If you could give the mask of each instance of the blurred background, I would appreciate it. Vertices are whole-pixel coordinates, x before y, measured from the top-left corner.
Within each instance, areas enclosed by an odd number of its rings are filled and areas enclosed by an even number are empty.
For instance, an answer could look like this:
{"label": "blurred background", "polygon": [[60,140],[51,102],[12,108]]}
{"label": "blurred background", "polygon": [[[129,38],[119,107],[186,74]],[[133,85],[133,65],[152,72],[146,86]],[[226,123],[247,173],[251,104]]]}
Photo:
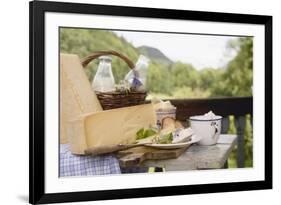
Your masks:
{"label": "blurred background", "polygon": [[[149,92],[148,98],[157,97],[161,99],[187,98],[208,98],[217,97],[252,96],[253,58],[253,41],[252,37],[245,37],[206,35],[169,33],[160,33],[125,31],[116,31],[89,29],[60,28],[60,52],[76,54],[82,59],[94,51],[107,50],[115,50],[127,56],[135,63],[141,53],[150,59],[147,77],[147,83],[146,87]],[[245,167],[253,167],[252,144],[253,137],[250,116],[246,116],[245,139]],[[123,79],[129,70],[128,66],[118,58],[113,58],[112,63],[112,68],[116,83]],[[91,83],[97,70],[98,59],[89,64],[85,70]],[[229,167],[237,167],[236,160],[236,149],[231,154],[229,161]],[[234,123],[234,116],[229,116],[230,122],[229,133],[236,133],[236,129]]]}

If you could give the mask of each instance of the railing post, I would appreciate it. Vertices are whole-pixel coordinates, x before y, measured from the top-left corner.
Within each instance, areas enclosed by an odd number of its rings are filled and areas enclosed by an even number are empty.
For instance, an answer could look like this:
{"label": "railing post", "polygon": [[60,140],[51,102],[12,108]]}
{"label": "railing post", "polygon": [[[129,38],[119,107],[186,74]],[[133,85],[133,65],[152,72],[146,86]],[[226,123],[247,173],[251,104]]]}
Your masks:
{"label": "railing post", "polygon": [[221,127],[222,125],[221,130],[221,134],[227,134],[229,129],[229,116],[225,116],[227,117],[223,117]]}
{"label": "railing post", "polygon": [[238,139],[237,140],[237,164],[238,168],[243,168],[245,165],[245,146],[244,148],[245,142],[244,135],[246,123],[246,117],[244,116],[235,116],[235,125],[237,132]]}
{"label": "railing post", "polygon": [[[229,116],[224,117],[222,119],[221,130],[221,134],[226,134],[228,133],[230,122],[229,124],[230,120],[229,122]],[[224,168],[228,168],[228,159],[227,159],[224,165]]]}

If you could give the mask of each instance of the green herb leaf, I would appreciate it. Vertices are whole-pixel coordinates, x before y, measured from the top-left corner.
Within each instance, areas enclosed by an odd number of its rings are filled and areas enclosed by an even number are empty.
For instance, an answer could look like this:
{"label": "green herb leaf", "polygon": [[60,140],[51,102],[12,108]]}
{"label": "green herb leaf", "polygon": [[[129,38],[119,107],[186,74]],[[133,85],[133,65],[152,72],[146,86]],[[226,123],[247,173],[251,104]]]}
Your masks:
{"label": "green herb leaf", "polygon": [[137,131],[136,136],[136,138],[137,140],[145,138],[144,137],[144,128],[141,128],[141,129]]}
{"label": "green herb leaf", "polygon": [[156,134],[157,134],[157,131],[151,128],[146,129],[142,128],[141,129],[137,131],[136,135],[136,139],[138,140],[142,139],[147,138]]}
{"label": "green herb leaf", "polygon": [[173,140],[173,136],[172,133],[168,133],[170,134],[163,135],[161,136],[158,142],[160,144],[171,144]]}
{"label": "green herb leaf", "polygon": [[158,133],[156,132],[158,131],[156,131],[152,129],[146,129],[144,132],[144,138],[146,138],[150,136],[152,136]]}

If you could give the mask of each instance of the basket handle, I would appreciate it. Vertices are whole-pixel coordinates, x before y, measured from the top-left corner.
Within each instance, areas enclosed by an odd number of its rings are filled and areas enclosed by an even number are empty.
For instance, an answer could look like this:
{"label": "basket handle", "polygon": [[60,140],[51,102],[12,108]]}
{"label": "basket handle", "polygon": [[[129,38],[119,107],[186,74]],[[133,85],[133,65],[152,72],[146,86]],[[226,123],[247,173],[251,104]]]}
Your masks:
{"label": "basket handle", "polygon": [[129,58],[124,55],[112,50],[110,51],[98,51],[93,53],[89,55],[83,59],[82,58],[82,62],[81,62],[83,67],[85,68],[91,61],[101,56],[106,55],[113,55],[118,57],[125,61],[130,68],[131,69],[132,69],[136,66],[135,65]]}

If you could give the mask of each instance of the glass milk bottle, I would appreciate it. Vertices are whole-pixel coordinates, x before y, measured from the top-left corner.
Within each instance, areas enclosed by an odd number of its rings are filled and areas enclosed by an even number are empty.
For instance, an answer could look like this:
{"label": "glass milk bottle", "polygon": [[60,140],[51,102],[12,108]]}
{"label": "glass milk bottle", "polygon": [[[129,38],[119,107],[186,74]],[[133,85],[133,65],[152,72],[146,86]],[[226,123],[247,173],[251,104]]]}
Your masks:
{"label": "glass milk bottle", "polygon": [[[131,86],[136,88],[140,86],[145,87],[146,83],[146,79],[147,71],[149,63],[149,59],[146,57],[142,55],[140,55],[137,61],[135,68],[128,73],[127,74],[125,77],[125,80],[129,82]],[[140,82],[138,84],[136,81],[136,80]]]}
{"label": "glass milk bottle", "polygon": [[110,92],[115,91],[115,81],[113,76],[111,64],[112,60],[110,56],[102,56],[98,58],[100,59],[98,67],[96,74],[92,83],[92,87],[93,87],[95,91],[102,92]]}

